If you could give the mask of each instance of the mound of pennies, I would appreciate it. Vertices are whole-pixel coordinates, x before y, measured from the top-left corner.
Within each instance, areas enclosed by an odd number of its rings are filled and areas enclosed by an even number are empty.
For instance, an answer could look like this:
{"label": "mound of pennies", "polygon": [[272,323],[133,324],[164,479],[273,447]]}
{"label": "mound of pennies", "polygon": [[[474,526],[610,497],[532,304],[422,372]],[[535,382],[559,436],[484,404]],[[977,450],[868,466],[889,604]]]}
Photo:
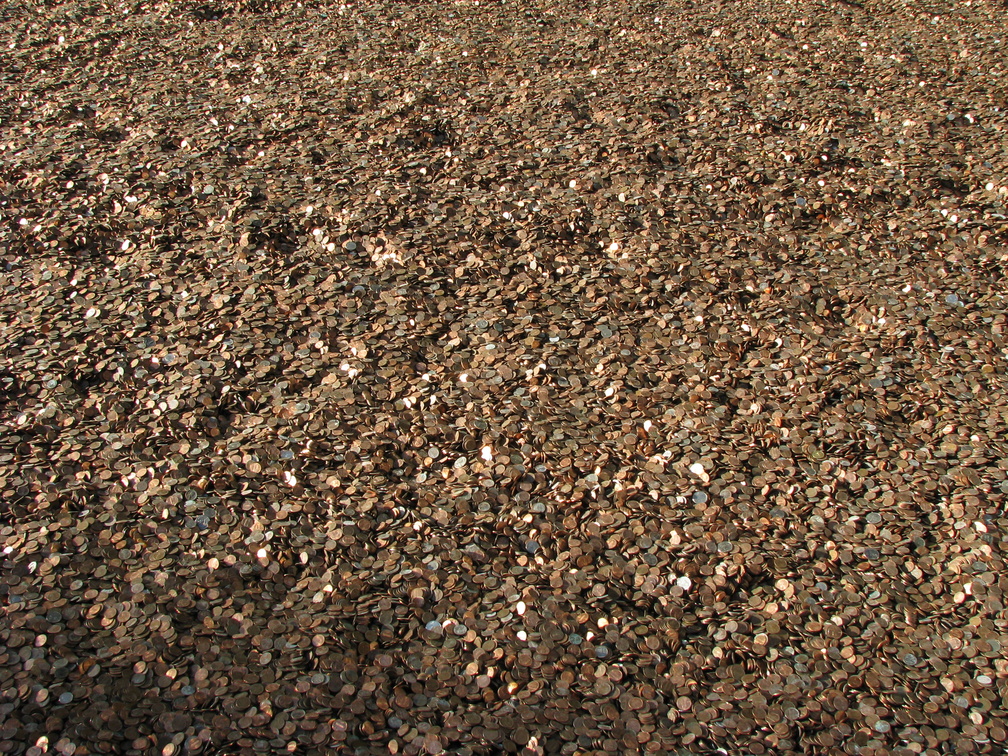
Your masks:
{"label": "mound of pennies", "polygon": [[862,756],[1005,753],[1008,683],[1005,548],[1008,129],[1008,9],[995,2],[671,3],[189,0],[85,3],[11,6],[0,31],[0,669],[0,754],[858,754]]}

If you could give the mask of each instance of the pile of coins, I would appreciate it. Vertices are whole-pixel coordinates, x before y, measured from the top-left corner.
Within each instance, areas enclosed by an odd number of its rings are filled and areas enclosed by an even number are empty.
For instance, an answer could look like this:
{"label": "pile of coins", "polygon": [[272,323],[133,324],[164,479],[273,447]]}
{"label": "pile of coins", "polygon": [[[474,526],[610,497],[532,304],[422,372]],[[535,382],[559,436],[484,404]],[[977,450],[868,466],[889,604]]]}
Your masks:
{"label": "pile of coins", "polygon": [[1008,678],[1004,508],[1008,489],[1006,358],[1008,11],[999,3],[768,2],[351,2],[112,2],[9,5],[0,33],[0,704],[2,754],[667,754],[1003,754]]}

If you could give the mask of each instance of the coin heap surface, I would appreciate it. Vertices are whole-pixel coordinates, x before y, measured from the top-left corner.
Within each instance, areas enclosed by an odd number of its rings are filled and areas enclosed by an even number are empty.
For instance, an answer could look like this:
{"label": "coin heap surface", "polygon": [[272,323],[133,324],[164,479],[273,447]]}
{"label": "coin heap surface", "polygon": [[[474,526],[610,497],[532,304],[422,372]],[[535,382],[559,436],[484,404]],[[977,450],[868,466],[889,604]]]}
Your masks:
{"label": "coin heap surface", "polygon": [[1008,627],[1006,608],[1008,157],[1008,11],[1001,2],[673,2],[101,0],[6,5],[0,32],[0,754],[845,754],[906,756],[1005,752]]}

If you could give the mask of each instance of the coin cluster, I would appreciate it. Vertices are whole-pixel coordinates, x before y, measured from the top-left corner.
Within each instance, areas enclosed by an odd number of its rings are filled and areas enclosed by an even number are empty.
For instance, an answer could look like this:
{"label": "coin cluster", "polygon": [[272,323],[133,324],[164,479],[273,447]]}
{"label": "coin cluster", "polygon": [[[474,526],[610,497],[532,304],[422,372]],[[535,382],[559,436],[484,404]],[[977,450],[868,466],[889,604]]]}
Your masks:
{"label": "coin cluster", "polygon": [[0,754],[888,754],[1005,753],[1008,688],[1006,575],[1008,246],[1008,11],[1001,2],[657,2],[312,0],[98,1],[7,5],[0,28],[0,746]]}

